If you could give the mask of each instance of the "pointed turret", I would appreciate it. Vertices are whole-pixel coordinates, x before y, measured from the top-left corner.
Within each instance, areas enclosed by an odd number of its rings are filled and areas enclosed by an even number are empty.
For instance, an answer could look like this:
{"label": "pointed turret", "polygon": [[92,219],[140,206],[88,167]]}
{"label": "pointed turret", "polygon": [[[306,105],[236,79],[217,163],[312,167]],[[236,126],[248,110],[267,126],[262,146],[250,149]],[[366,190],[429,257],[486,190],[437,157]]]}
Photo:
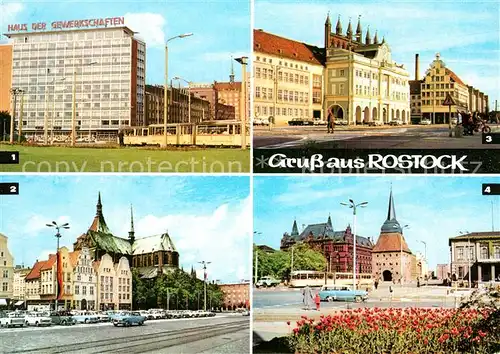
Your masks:
{"label": "pointed turret", "polygon": [[353,32],[352,28],[351,19],[349,19],[349,22],[347,30],[346,35],[348,38],[352,39]]}
{"label": "pointed turret", "polygon": [[293,237],[299,236],[299,234],[297,224],[295,219],[293,225],[291,235]]}
{"label": "pointed turret", "polygon": [[234,69],[233,56],[231,56],[231,73],[229,77],[230,79],[230,83],[234,83],[235,79]]}
{"label": "pointed turret", "polygon": [[130,222],[131,222],[129,234],[129,240],[130,244],[133,244],[135,241],[134,221],[133,216],[133,209],[132,204],[130,208],[131,212],[131,218]]}
{"label": "pointed turret", "polygon": [[361,42],[362,40],[362,33],[361,20],[361,16],[362,15],[358,16],[358,20],[356,32],[356,40],[357,42]]}
{"label": "pointed turret", "polygon": [[333,228],[330,213],[327,220],[327,226],[329,226],[333,231]]}
{"label": "pointed turret", "polygon": [[388,208],[387,218],[383,225],[381,229],[382,233],[386,232],[388,233],[393,232],[397,232],[402,233],[402,229],[399,223],[396,218],[396,213],[394,204],[394,200],[392,190],[392,185],[391,187],[389,199]]}
{"label": "pointed turret", "polygon": [[368,25],[366,36],[365,39],[365,44],[370,45],[371,43],[371,39],[369,27]]}
{"label": "pointed turret", "polygon": [[338,35],[342,35],[342,26],[340,18],[340,14],[338,17],[338,20],[336,26],[336,34]]}
{"label": "pointed turret", "polygon": [[98,193],[98,201],[96,207],[96,216],[102,216],[102,207],[100,191]]}
{"label": "pointed turret", "polygon": [[374,40],[374,44],[379,44],[378,37],[378,31],[375,32]]}
{"label": "pointed turret", "polygon": [[384,35],[381,43],[384,44],[385,42],[385,37]]}
{"label": "pointed turret", "polygon": [[325,51],[330,47],[331,35],[331,27],[330,14],[328,11],[327,17],[325,22],[324,35],[324,41]]}

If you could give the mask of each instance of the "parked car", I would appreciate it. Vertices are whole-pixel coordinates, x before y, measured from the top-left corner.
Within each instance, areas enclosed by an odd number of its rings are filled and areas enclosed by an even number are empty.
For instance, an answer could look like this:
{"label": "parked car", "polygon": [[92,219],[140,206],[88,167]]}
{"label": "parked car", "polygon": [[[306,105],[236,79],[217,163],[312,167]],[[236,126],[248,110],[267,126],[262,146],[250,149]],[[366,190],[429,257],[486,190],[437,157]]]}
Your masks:
{"label": "parked car", "polygon": [[253,125],[262,125],[263,123],[262,124],[262,119],[260,118],[253,118]]}
{"label": "parked car", "polygon": [[346,119],[335,119],[334,122],[335,125],[348,125],[348,120]]}
{"label": "parked car", "polygon": [[429,125],[431,124],[431,120],[427,118],[423,118],[422,120],[421,118],[420,125]]}
{"label": "parked car", "polygon": [[50,326],[52,325],[52,321],[50,317],[46,313],[38,312],[31,312],[27,313],[24,319],[27,326]]}
{"label": "parked car", "polygon": [[262,287],[271,287],[276,286],[280,284],[280,281],[273,278],[269,276],[264,276],[266,277],[263,277],[256,282],[256,286],[257,288]]}
{"label": "parked car", "polygon": [[140,314],[142,313],[139,312],[123,312],[113,318],[113,324],[115,327],[119,325],[126,327],[136,324],[140,326],[143,325],[146,320],[146,317]]}
{"label": "parked car", "polygon": [[95,313],[87,311],[77,311],[71,314],[74,320],[78,323],[86,323],[84,324],[92,323],[96,323],[100,322],[100,321],[99,317]]}
{"label": "parked car", "polygon": [[72,325],[76,324],[76,322],[73,318],[69,312],[57,312],[53,311],[45,314],[51,318],[51,320],[52,324],[57,325]]}
{"label": "parked car", "polygon": [[389,126],[390,125],[394,126],[403,125],[403,121],[401,120],[396,120],[398,119],[394,120],[393,120],[389,122]]}
{"label": "parked car", "polygon": [[379,121],[370,121],[369,123],[368,121],[368,126],[382,126],[383,124],[383,122]]}
{"label": "parked car", "polygon": [[320,300],[323,301],[329,301],[329,302],[338,300],[341,301],[353,301],[358,302],[365,301],[368,296],[368,292],[361,290],[353,290],[347,286],[323,286],[319,292]]}
{"label": "parked car", "polygon": [[245,309],[242,313],[242,316],[250,316],[250,311],[246,310]]}
{"label": "parked car", "polygon": [[110,321],[110,317],[108,313],[104,311],[100,311],[102,312],[97,312],[96,314],[100,322],[108,322]]}
{"label": "parked car", "polygon": [[314,124],[313,120],[309,119],[299,118],[292,118],[288,123],[289,126],[297,126],[312,125]]}
{"label": "parked car", "polygon": [[7,314],[3,313],[1,318],[0,316],[0,327],[8,327],[6,328],[15,327],[23,327],[25,324],[25,316],[21,313],[11,312]]}
{"label": "parked car", "polygon": [[319,119],[315,119],[313,123],[313,125],[318,126],[325,126],[327,125],[327,121],[326,121]]}

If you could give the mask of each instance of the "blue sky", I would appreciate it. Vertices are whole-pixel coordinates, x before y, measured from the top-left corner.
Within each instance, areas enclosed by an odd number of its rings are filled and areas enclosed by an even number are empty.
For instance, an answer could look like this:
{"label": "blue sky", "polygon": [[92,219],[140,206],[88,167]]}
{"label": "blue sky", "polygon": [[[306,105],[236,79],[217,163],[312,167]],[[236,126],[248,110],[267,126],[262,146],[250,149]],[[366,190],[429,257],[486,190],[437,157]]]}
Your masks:
{"label": "blue sky", "polygon": [[358,15],[362,16],[362,26],[364,35],[369,24],[372,37],[378,29],[379,40],[384,36],[392,51],[392,57],[396,62],[404,64],[413,79],[414,75],[414,58],[416,53],[420,53],[420,76],[422,77],[438,51],[443,61],[452,70],[467,84],[472,85],[489,95],[491,108],[495,99],[500,99],[500,4],[499,0],[431,1],[392,0],[386,1],[359,0],[355,1],[340,0],[304,1],[282,0],[255,0],[255,27],[286,37],[324,47],[324,25],[327,14],[330,10],[333,30],[340,14],[345,34],[350,16],[353,22],[353,29],[356,29]]}
{"label": "blue sky", "polygon": [[208,271],[210,280],[216,279],[227,282],[249,279],[249,254],[251,219],[248,177],[203,177],[191,176],[184,178],[179,177],[139,176],[33,176],[5,175],[0,177],[1,182],[20,182],[20,196],[0,196],[0,232],[9,237],[9,248],[15,259],[15,263],[29,265],[55,251],[56,245],[54,230],[44,226],[48,221],[69,222],[71,228],[62,233],[61,246],[66,245],[71,251],[73,242],[89,228],[96,213],[97,193],[101,191],[104,217],[114,235],[128,237],[130,221],[130,204],[133,204],[136,237],[154,235],[168,231],[180,255],[181,265],[188,270],[200,260],[212,261]]}
{"label": "blue sky", "polygon": [[423,241],[427,243],[427,256],[431,270],[435,270],[436,264],[449,263],[448,239],[462,232],[492,231],[492,201],[495,227],[496,232],[500,229],[500,219],[499,196],[481,196],[481,183],[500,183],[500,178],[487,177],[429,177],[425,176],[383,177],[342,177],[322,176],[314,177],[309,175],[293,177],[254,177],[254,230],[263,233],[256,236],[255,240],[256,244],[266,244],[279,250],[280,240],[284,232],[291,232],[293,221],[296,217],[298,226],[326,222],[330,212],[334,230],[344,230],[352,220],[352,210],[339,204],[352,199],[357,203],[368,201],[368,206],[358,211],[357,234],[376,240],[380,233],[380,229],[387,216],[389,193],[392,181],[397,219],[401,225],[410,225],[404,232],[404,236],[412,251],[424,253]]}
{"label": "blue sky", "polygon": [[[209,1],[197,0],[129,1],[97,1],[93,0],[81,1],[25,1],[15,2],[9,0],[0,2],[0,31],[6,34],[8,24],[40,22],[49,23],[53,21],[125,16],[125,24],[140,34],[137,35],[148,43],[146,58],[146,82],[152,84],[162,84],[164,80],[164,43],[167,39],[183,33],[193,32],[193,36],[187,38],[174,40],[169,43],[169,77],[179,76],[193,82],[229,81],[232,54],[236,57],[249,54],[250,48],[250,0],[213,0]],[[241,66],[235,62],[234,67],[237,81],[241,76]]]}

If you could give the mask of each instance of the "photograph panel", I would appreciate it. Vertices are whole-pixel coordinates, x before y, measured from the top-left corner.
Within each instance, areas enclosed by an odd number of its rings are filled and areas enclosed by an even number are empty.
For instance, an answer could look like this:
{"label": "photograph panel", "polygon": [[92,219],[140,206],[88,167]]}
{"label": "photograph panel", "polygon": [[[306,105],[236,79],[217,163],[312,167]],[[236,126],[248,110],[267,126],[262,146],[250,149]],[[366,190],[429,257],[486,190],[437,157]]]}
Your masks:
{"label": "photograph panel", "polygon": [[254,177],[253,322],[254,352],[314,353],[319,352],[341,353],[346,352],[360,353],[375,352],[424,353],[429,351],[451,353],[474,352],[489,353],[498,350],[498,334],[495,323],[500,310],[498,299],[500,288],[500,200],[498,191],[500,179],[496,177],[326,177],[262,177]]}
{"label": "photograph panel", "polygon": [[0,4],[0,110],[1,150],[20,151],[21,163],[2,167],[2,171],[44,172],[249,172],[250,134],[247,127],[249,87],[247,64],[250,51],[250,1],[149,1],[136,4],[128,1],[83,1],[74,2],[32,1],[9,2]]}
{"label": "photograph panel", "polygon": [[[500,96],[498,54],[499,45],[499,1],[469,1],[458,4],[450,1],[428,1],[424,2],[390,1],[382,3],[375,1],[287,1],[255,0],[255,25],[253,41],[254,114],[253,119],[255,156],[269,157],[277,151],[287,153],[316,151],[327,156],[343,155],[346,150],[354,150],[363,155],[373,150],[385,155],[392,151],[399,154],[417,149],[433,155],[444,151],[465,150],[486,160],[486,150],[497,149],[500,135],[498,100]],[[257,171],[272,172],[273,168],[264,168],[255,160]],[[292,172],[282,168],[277,172]],[[477,29],[478,20],[484,25]]]}
{"label": "photograph panel", "polygon": [[17,194],[0,196],[0,266],[2,275],[0,293],[0,351],[91,353],[111,352],[172,353],[226,352],[250,353],[250,259],[251,202],[248,177],[223,177],[75,176],[32,176],[10,175],[1,177],[1,185],[17,183]]}

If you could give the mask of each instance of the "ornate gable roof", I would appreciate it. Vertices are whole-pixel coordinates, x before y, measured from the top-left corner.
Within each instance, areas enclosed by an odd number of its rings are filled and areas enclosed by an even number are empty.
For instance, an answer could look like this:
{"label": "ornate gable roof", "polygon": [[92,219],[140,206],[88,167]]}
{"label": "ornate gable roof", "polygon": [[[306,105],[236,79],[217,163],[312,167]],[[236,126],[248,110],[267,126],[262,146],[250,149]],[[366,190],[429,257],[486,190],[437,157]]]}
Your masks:
{"label": "ornate gable roof", "polygon": [[139,254],[149,253],[161,250],[167,251],[176,252],[176,249],[168,233],[146,237],[136,239],[132,247],[132,254],[136,255]]}

